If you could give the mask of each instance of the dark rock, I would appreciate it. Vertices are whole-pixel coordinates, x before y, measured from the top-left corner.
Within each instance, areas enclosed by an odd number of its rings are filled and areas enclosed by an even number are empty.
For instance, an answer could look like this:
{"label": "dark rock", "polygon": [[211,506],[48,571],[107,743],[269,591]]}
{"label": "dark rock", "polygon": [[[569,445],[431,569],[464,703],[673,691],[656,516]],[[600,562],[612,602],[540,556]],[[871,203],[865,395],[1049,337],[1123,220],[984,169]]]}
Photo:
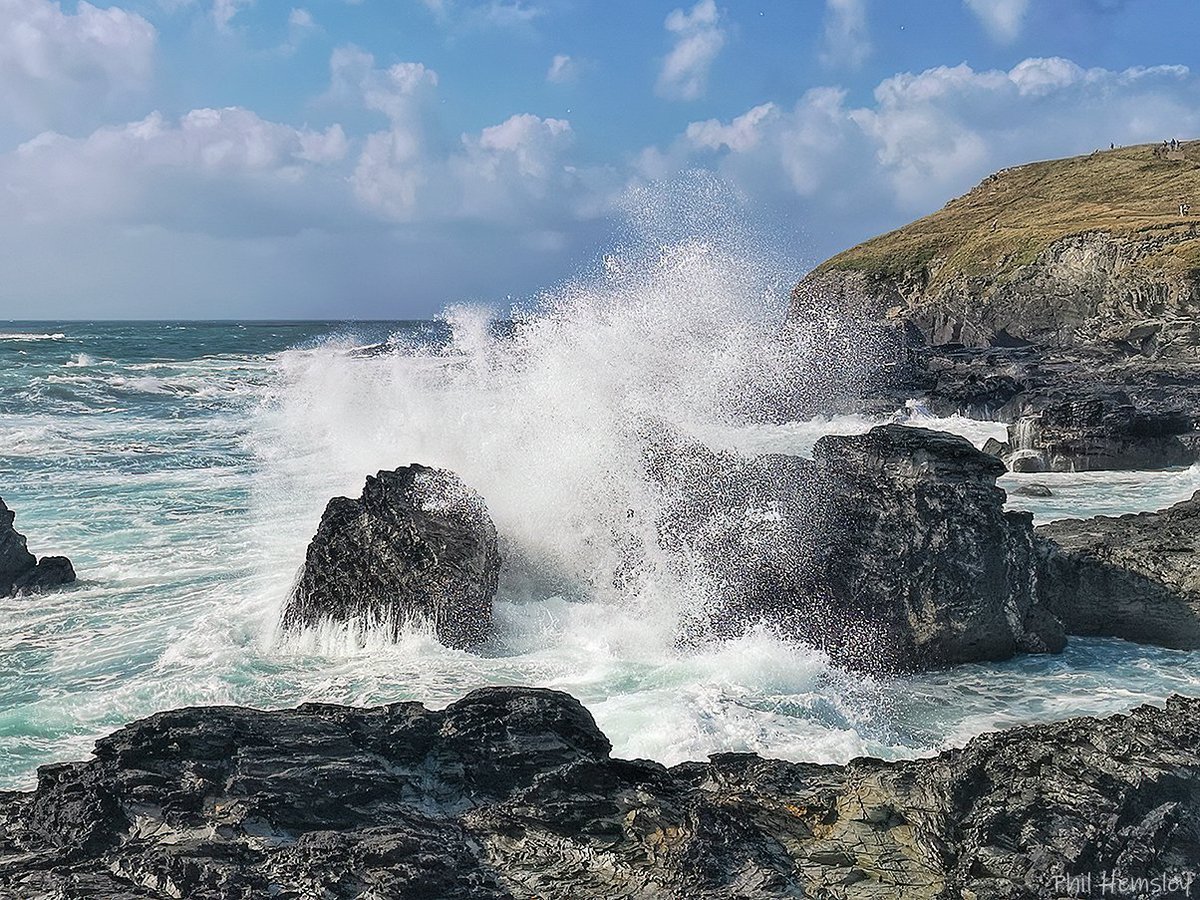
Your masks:
{"label": "dark rock", "polygon": [[283,612],[283,627],[294,629],[329,620],[342,622],[353,620],[389,626],[397,632],[408,621],[431,621],[441,642],[454,647],[467,647],[485,640],[491,635],[492,600],[496,592],[500,565],[496,531],[481,497],[450,472],[416,464],[368,477],[362,495],[356,500],[340,497],[329,501],[307,553],[304,569]]}
{"label": "dark rock", "polygon": [[1004,511],[1005,494],[995,483],[1005,466],[961,437],[919,428],[885,424],[864,435],[822,438],[815,446],[813,461],[770,455],[751,460],[690,447],[665,453],[650,466],[674,500],[662,533],[663,544],[694,567],[699,560],[710,581],[710,601],[689,623],[684,635],[690,642],[711,634],[726,637],[762,623],[826,650],[838,665],[878,671],[920,670],[973,661],[1005,659],[1019,652],[1058,652],[1064,645],[1062,629],[1036,600],[1030,514]]}
{"label": "dark rock", "polygon": [[1019,485],[1007,492],[1012,495],[1043,498],[1053,496],[1053,492],[1047,485],[1035,482]]}
{"label": "dark rock", "polygon": [[1200,649],[1200,491],[1189,500],[1157,512],[1082,520],[1066,519],[1038,527],[1040,546],[1039,590],[1043,603],[1061,619],[1069,633],[1083,635],[1104,635],[1180,649]]}
{"label": "dark rock", "polygon": [[1185,876],[1200,864],[1200,701],[1179,699],[1100,721],[1087,718],[987,735],[932,759],[893,763],[863,758],[843,767],[770,761],[751,754],[725,754],[668,769],[651,762],[617,760],[586,710],[564,693],[492,687],[435,712],[410,702],[364,710],[315,703],[279,713],[236,708],[189,709],[155,715],[103,739],[89,762],[44,767],[32,794],[0,794],[0,898],[46,898],[353,898],[543,900],[633,897],[708,898],[712,900],[814,896],[851,898],[1070,897],[1065,878],[1103,872],[1134,878]]}
{"label": "dark rock", "polygon": [[1194,452],[1179,437],[1193,429],[1190,417],[1178,412],[1145,413],[1135,408],[1124,391],[1104,390],[1081,393],[1062,399],[1027,401],[1027,412],[1009,427],[1009,442],[1014,451],[1009,460],[1012,471],[1068,471],[1154,469],[1189,464],[1194,458]]}
{"label": "dark rock", "polygon": [[14,529],[15,514],[0,500],[0,597],[37,593],[74,582],[77,577],[69,560],[60,556],[44,557],[38,560],[28,551],[26,538]]}
{"label": "dark rock", "polygon": [[1039,603],[1035,588],[1031,516],[1004,510],[1005,492],[995,484],[1004,464],[981,452],[961,436],[889,424],[854,437],[822,437],[813,451],[828,502],[816,510],[820,543],[814,555],[814,599],[802,628],[820,634],[835,658],[886,669],[915,670],[973,661],[1006,659],[1019,652],[1059,652],[1065,643],[1060,625]]}
{"label": "dark rock", "polygon": [[1008,443],[999,441],[994,438],[988,438],[980,450],[987,455],[1003,459],[1006,456],[1011,453],[1011,447]]}

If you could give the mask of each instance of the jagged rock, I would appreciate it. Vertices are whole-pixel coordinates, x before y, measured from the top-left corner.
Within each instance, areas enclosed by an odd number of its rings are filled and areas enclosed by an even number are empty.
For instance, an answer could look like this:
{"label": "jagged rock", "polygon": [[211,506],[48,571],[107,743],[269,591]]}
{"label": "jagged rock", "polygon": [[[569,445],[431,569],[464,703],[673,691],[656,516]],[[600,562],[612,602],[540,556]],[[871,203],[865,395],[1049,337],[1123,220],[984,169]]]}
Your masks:
{"label": "jagged rock", "polygon": [[1179,412],[1148,413],[1137,410],[1124,391],[1102,390],[1049,400],[1036,397],[1025,403],[1026,410],[1009,429],[1009,443],[1013,451],[1008,458],[1013,471],[1069,471],[1153,469],[1189,464],[1194,458],[1194,451],[1179,438],[1192,430],[1191,417]]}
{"label": "jagged rock", "polygon": [[[1010,465],[1018,471],[1159,468],[1200,460],[1200,367],[1200,274],[1186,262],[1200,249],[1200,227],[1159,201],[1164,183],[1190,184],[1200,152],[1200,142],[1186,145],[1186,161],[1155,157],[1155,146],[1120,148],[1111,153],[1040,162],[1003,170],[931,215],[838,254],[809,273],[793,291],[793,310],[807,309],[817,295],[865,320],[890,323],[907,341],[907,365],[893,368],[894,379],[861,404],[867,408],[889,398],[894,408],[910,397],[922,397],[934,412],[1018,423],[1026,415],[1038,418],[1039,440],[1023,447],[1013,434]],[[1130,208],[1142,209],[1136,223],[1127,216]]]}
{"label": "jagged rock", "polygon": [[1043,498],[1053,496],[1053,492],[1047,485],[1035,482],[1031,482],[1023,485],[1019,485],[1011,489],[1008,493],[1012,495]]}
{"label": "jagged rock", "polygon": [[1041,541],[1039,585],[1042,602],[1059,617],[1070,634],[1104,635],[1180,649],[1200,649],[1200,491],[1191,498],[1162,511],[1121,516],[1060,520],[1036,529]]}
{"label": "jagged rock", "polygon": [[491,633],[492,603],[497,587],[500,563],[496,531],[481,497],[449,471],[414,464],[368,477],[362,494],[357,500],[341,497],[331,499],[307,551],[304,569],[285,608],[282,621],[285,628],[296,629],[328,620],[343,622],[352,620],[399,629],[408,621],[431,622],[440,640],[451,647],[467,647],[488,639]]}
{"label": "jagged rock", "polygon": [[838,664],[867,670],[910,671],[974,661],[1005,659],[1019,652],[1058,652],[1065,643],[1060,625],[1040,605],[1036,595],[1030,514],[1004,511],[1005,492],[995,485],[1005,466],[955,435],[892,424],[878,427],[863,435],[822,437],[815,446],[813,462],[774,454],[749,460],[692,447],[664,454],[651,467],[674,500],[662,532],[665,545],[693,566],[699,559],[711,582],[712,600],[687,624],[689,641],[709,633],[725,637],[762,623],[825,649]]}
{"label": "jagged rock", "polygon": [[863,664],[891,669],[914,670],[972,661],[1005,659],[1019,652],[1059,652],[1065,643],[1060,624],[1040,605],[1035,588],[1031,515],[1004,510],[1005,492],[995,484],[1005,467],[960,436],[916,428],[887,424],[860,436],[824,436],[814,448],[814,460],[827,502],[816,509],[820,544],[816,550],[813,586],[815,597],[803,627],[820,634],[837,659],[860,658]]}
{"label": "jagged rock", "polygon": [[66,557],[59,556],[43,557],[38,561],[28,550],[25,536],[17,532],[13,526],[15,515],[0,498],[0,597],[37,593],[74,582],[77,578],[72,565]]}
{"label": "jagged rock", "polygon": [[986,735],[935,758],[895,763],[863,758],[843,766],[790,763],[727,753],[668,769],[652,762],[612,759],[608,742],[578,701],[556,691],[489,687],[436,712],[411,702],[365,710],[313,703],[279,713],[223,707],[162,712],[104,738],[90,761],[42,767],[36,792],[0,794],[0,897],[27,900],[122,899],[247,900],[257,897],[426,900],[576,900],[647,897],[740,900],[810,896],[858,899],[1071,897],[1066,878],[1099,873],[1128,878],[1185,877],[1200,864],[1200,700],[1179,699],[1103,720],[1086,718]]}

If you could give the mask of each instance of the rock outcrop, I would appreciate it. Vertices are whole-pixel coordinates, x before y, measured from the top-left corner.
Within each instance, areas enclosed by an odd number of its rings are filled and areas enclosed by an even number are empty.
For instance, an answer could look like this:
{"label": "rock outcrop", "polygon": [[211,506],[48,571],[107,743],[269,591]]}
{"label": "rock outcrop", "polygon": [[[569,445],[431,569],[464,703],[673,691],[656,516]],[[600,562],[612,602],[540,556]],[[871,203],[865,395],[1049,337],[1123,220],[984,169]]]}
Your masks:
{"label": "rock outcrop", "polygon": [[37,593],[74,582],[77,578],[72,565],[66,557],[58,556],[43,557],[39,560],[28,550],[26,537],[14,529],[15,514],[0,500],[0,597]]}
{"label": "rock outcrop", "polygon": [[1185,650],[1200,650],[1200,491],[1190,499],[1162,511],[1121,516],[1060,520],[1037,528],[1041,540],[1039,587],[1043,603],[1059,617],[1070,634],[1101,635]]}
{"label": "rock outcrop", "polygon": [[[998,173],[931,215],[839,254],[816,268],[793,291],[793,315],[819,305],[843,308],[852,316],[892,324],[910,350],[903,366],[893,366],[892,403],[923,396],[934,411],[998,419],[1012,424],[1032,446],[1020,447],[1014,432],[1009,463],[1019,470],[1055,469],[1156,468],[1196,461],[1200,438],[1195,401],[1200,394],[1200,227],[1164,197],[1164,190],[1200,188],[1200,142],[1192,142],[1169,159],[1149,145],[1021,166]],[[863,401],[871,409],[878,396]]]}
{"label": "rock outcrop", "polygon": [[1145,896],[1183,896],[1180,886],[1200,864],[1200,701],[1179,699],[1103,720],[1086,718],[986,735],[935,758],[895,763],[863,758],[844,766],[787,763],[747,754],[724,754],[674,767],[610,758],[610,744],[578,701],[556,691],[488,687],[436,712],[411,702],[365,710],[313,703],[279,713],[226,707],[169,711],[135,723],[99,742],[91,761],[42,767],[36,792],[0,794],[0,897],[27,900],[326,898],[421,900],[586,900],[590,898],[769,898],[806,896],[852,898],[1030,898],[1075,896],[1070,878],[1159,879],[1174,889]]}
{"label": "rock outcrop", "polygon": [[995,484],[1005,467],[957,435],[889,424],[863,435],[823,437],[814,448],[814,460],[825,501],[816,507],[813,601],[802,628],[821,635],[835,657],[895,670],[925,669],[972,661],[1005,659],[1019,652],[1059,652],[1066,642],[1059,622],[1038,602],[1031,516],[1004,510],[1005,493]]}
{"label": "rock outcrop", "polygon": [[397,631],[407,622],[431,622],[440,641],[452,647],[470,647],[491,637],[492,602],[497,588],[500,562],[496,531],[481,497],[451,472],[415,464],[368,477],[362,494],[357,500],[341,497],[330,500],[307,551],[304,568],[283,613],[283,627],[294,629],[329,621],[384,625]]}
{"label": "rock outcrop", "polygon": [[713,599],[690,626],[689,640],[710,632],[724,637],[762,623],[826,650],[839,665],[875,671],[913,671],[974,661],[1006,659],[1020,652],[1058,652],[1066,643],[1059,622],[1040,605],[1036,589],[1032,523],[1030,514],[1004,511],[1005,494],[995,483],[1005,466],[953,434],[888,424],[862,435],[823,437],[815,444],[813,461],[770,455],[751,460],[695,449],[677,453],[674,469],[659,461],[655,470],[676,498],[662,538],[692,566],[699,559],[710,577]]}

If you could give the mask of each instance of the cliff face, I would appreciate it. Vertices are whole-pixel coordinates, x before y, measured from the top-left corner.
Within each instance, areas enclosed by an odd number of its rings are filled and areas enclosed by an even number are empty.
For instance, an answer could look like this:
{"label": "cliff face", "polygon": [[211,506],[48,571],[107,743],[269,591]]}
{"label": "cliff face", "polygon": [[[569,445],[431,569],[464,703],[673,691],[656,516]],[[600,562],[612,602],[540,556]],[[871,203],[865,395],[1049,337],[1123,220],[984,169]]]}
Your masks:
{"label": "cliff face", "polygon": [[1200,343],[1200,223],[1179,207],[1200,194],[1200,141],[1169,158],[1150,145],[1004,170],[930,216],[846,251],[821,265],[798,286],[793,299],[797,311],[813,303],[848,302],[910,325],[910,336],[932,345],[952,343],[981,347],[1031,343],[1052,347],[1095,345],[1154,357],[1196,353]]}
{"label": "cliff face", "polygon": [[831,265],[816,271],[796,289],[795,304],[839,300],[912,325],[910,331],[928,345],[956,343],[981,347],[1029,343],[1057,347],[1099,345],[1120,352],[1157,357],[1195,354],[1200,346],[1200,283],[1195,274],[1157,265],[1166,249],[1200,238],[1200,229],[1138,239],[1096,231],[1064,238],[1053,243],[1031,262],[1001,275],[956,273],[947,278],[937,278],[938,259],[912,269],[879,273]]}

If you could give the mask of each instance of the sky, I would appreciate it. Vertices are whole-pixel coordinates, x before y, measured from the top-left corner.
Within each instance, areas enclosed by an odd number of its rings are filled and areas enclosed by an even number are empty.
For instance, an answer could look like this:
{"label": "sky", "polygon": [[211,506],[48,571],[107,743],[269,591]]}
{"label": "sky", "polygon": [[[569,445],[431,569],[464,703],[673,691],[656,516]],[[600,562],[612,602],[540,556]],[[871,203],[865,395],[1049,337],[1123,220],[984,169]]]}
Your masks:
{"label": "sky", "polygon": [[680,186],[720,179],[744,214],[799,275],[829,255],[936,209],[998,168],[1107,146],[1200,136],[1200,4],[1193,0],[538,0],[126,0],[118,4],[47,0],[0,0],[0,319],[107,318],[424,318],[460,301],[505,307],[586,269],[627,228],[630,209],[647,198],[667,209]]}

